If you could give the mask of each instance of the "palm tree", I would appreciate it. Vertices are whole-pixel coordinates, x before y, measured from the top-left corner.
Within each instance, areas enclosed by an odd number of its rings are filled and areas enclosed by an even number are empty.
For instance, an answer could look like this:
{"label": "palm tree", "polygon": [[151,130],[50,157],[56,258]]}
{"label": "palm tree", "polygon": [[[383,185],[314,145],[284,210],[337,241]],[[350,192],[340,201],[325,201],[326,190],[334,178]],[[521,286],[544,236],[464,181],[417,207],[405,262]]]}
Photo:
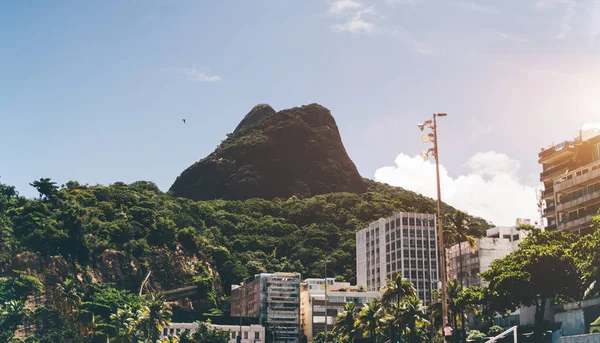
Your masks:
{"label": "palm tree", "polygon": [[480,236],[477,231],[479,227],[478,223],[472,221],[466,213],[458,210],[452,214],[446,216],[447,229],[448,245],[453,244],[458,244],[459,252],[459,269],[458,278],[461,285],[463,285],[463,269],[462,246],[461,242],[467,242],[472,250],[476,248],[476,242],[475,237]]}
{"label": "palm tree", "polygon": [[[398,309],[405,297],[416,296],[417,292],[413,284],[407,279],[403,278],[401,273],[396,273],[393,279],[387,279],[387,285],[381,288],[382,295],[381,300],[382,304],[389,309],[394,304],[396,304],[396,309]],[[390,324],[391,334],[391,340],[395,343],[395,333],[398,326],[397,324]]]}
{"label": "palm tree", "polygon": [[410,296],[405,299],[403,306],[402,315],[403,321],[406,326],[406,330],[409,338],[409,343],[417,342],[417,329],[425,326],[430,324],[429,317],[425,312],[424,308],[421,301],[418,297],[414,296]]}
{"label": "palm tree", "polygon": [[148,311],[146,316],[141,320],[141,326],[145,336],[151,342],[156,342],[159,338],[160,334],[164,327],[169,326],[172,315],[171,307],[159,297],[153,295],[147,306]]}
{"label": "palm tree", "polygon": [[131,306],[126,304],[122,309],[118,309],[116,313],[110,315],[111,324],[115,327],[115,334],[116,342],[125,343],[137,342],[137,338],[139,335],[140,324],[143,319],[147,317],[149,310],[145,305],[137,309],[132,308]]}
{"label": "palm tree", "polygon": [[[480,235],[477,230],[479,229],[479,224],[472,221],[466,213],[458,210],[451,215],[448,215],[446,220],[448,233],[448,242],[457,243],[459,251],[459,269],[458,278],[461,287],[464,286],[463,280],[464,276],[463,267],[462,242],[467,242],[472,250],[476,248],[476,242],[475,237]],[[461,327],[463,334],[465,331],[464,320],[461,320]],[[464,315],[464,313],[460,313],[461,319]]]}
{"label": "palm tree", "polygon": [[56,285],[54,297],[55,307],[56,307],[62,310],[63,314],[73,316],[82,304],[81,295],[77,285],[73,279],[68,278],[63,282]]}
{"label": "palm tree", "polygon": [[18,326],[23,324],[24,320],[28,315],[28,311],[25,307],[25,303],[22,301],[13,300],[6,302],[2,310],[0,318],[0,331],[7,334],[11,337]]}
{"label": "palm tree", "polygon": [[336,319],[335,323],[333,327],[333,331],[345,342],[351,342],[354,340],[355,332],[355,327],[354,329],[356,307],[354,303],[346,303],[343,311],[339,313]]}
{"label": "palm tree", "polygon": [[382,318],[381,303],[379,299],[375,299],[366,303],[359,313],[355,321],[355,328],[363,333],[363,337],[370,335],[372,342],[376,343],[377,336],[380,332],[382,322]]}

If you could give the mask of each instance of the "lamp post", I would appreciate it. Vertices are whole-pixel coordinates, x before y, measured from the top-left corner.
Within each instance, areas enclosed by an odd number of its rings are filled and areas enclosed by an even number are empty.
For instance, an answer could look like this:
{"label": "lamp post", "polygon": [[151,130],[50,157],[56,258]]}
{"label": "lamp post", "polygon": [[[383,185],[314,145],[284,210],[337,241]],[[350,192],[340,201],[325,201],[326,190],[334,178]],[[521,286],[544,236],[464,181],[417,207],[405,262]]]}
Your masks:
{"label": "lamp post", "polygon": [[436,118],[448,116],[446,113],[435,113],[432,120],[428,120],[421,124],[418,124],[419,129],[423,132],[426,126],[433,132],[422,135],[422,141],[425,143],[433,142],[433,147],[420,154],[424,159],[428,159],[430,153],[434,156],[436,165],[437,200],[437,211],[438,237],[440,269],[441,288],[443,325],[448,321],[447,294],[447,281],[445,259],[445,255],[442,220],[441,209],[441,193],[439,167],[438,139],[437,134],[437,125]]}
{"label": "lamp post", "polygon": [[327,279],[327,263],[332,262],[328,260],[323,260],[320,262],[324,263],[324,267],[325,285],[325,307],[324,305],[325,311],[325,328],[324,333],[325,343],[329,342],[328,341],[328,335],[327,331],[328,325],[328,311],[327,304],[328,306],[327,291],[328,286]]}

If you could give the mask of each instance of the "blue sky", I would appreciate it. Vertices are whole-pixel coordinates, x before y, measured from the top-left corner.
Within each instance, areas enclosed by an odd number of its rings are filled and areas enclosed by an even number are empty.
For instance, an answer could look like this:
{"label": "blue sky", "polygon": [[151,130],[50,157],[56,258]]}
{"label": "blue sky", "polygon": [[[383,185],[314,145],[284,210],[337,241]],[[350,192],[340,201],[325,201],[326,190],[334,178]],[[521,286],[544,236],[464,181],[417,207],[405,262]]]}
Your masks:
{"label": "blue sky", "polygon": [[[346,148],[363,176],[372,178],[381,167],[401,169],[395,162],[398,156],[414,156],[425,149],[415,124],[437,112],[450,113],[440,124],[441,160],[452,181],[475,174],[488,182],[497,175],[474,168],[473,156],[485,157],[489,168],[504,171],[506,165],[515,166],[508,176],[521,187],[535,187],[539,168],[536,158],[540,148],[571,137],[583,124],[597,122],[600,106],[600,5],[598,1],[550,0],[463,1],[427,0],[313,0],[291,1],[268,0],[208,1],[133,0],[129,1],[17,1],[0,3],[0,126],[4,143],[0,145],[0,176],[3,183],[14,184],[23,195],[35,196],[28,182],[46,176],[62,184],[71,179],[90,184],[152,180],[165,191],[184,168],[210,153],[256,103],[269,103],[277,110],[317,102],[329,108],[337,120]],[[426,193],[411,180],[392,175],[381,179]]]}

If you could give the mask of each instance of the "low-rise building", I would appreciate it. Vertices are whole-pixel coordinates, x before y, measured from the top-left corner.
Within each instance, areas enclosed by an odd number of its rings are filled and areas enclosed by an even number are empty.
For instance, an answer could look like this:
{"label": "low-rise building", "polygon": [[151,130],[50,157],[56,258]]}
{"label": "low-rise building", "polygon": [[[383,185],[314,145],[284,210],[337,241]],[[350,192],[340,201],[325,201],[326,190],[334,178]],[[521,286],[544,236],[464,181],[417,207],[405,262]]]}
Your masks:
{"label": "low-rise building", "polygon": [[[319,333],[325,330],[326,322],[328,330],[331,330],[337,315],[342,312],[346,303],[354,303],[357,309],[362,308],[363,304],[369,301],[380,297],[380,291],[367,291],[364,286],[353,286],[345,282],[335,282],[334,278],[313,278],[304,280],[301,286],[301,324],[303,331],[309,342]],[[325,285],[327,282],[327,306],[325,302]]]}
{"label": "low-rise building", "polygon": [[[222,325],[208,324],[213,329],[218,329],[228,333],[230,338],[229,343],[237,343],[237,336],[241,334],[241,343],[265,343],[266,339],[265,328],[260,325],[239,326],[235,325]],[[195,333],[199,325],[198,323],[171,323],[169,327],[163,329],[161,333],[161,338],[165,338],[171,335],[179,336],[185,332]]]}
{"label": "low-rise building", "polygon": [[231,303],[231,317],[253,318],[259,321],[273,338],[273,343],[295,343],[299,341],[300,327],[300,286],[301,278],[299,273],[291,273],[279,272],[277,273],[263,273],[255,275],[254,279],[240,286],[232,286]]}

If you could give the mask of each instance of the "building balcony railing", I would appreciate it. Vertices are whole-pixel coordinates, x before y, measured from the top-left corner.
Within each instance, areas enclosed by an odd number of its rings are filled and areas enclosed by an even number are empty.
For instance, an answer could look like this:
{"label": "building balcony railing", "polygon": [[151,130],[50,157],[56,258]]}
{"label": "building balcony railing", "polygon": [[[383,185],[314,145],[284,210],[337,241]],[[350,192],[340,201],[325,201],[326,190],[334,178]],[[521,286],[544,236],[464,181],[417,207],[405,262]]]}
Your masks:
{"label": "building balcony railing", "polygon": [[569,160],[565,162],[552,168],[546,170],[541,173],[540,174],[540,180],[543,181],[547,181],[555,178],[560,176],[570,169],[576,168],[577,164],[573,161]]}
{"label": "building balcony railing", "polygon": [[546,216],[551,215],[552,217],[555,213],[556,207],[555,205],[553,205],[546,207],[543,211],[543,215]]}
{"label": "building balcony railing", "polygon": [[557,229],[557,225],[555,224],[552,224],[548,225],[544,228],[548,231],[553,231]]}
{"label": "building balcony railing", "polygon": [[539,158],[539,164],[547,161],[558,156],[563,153],[568,152],[574,152],[575,150],[574,142],[570,141],[564,141],[549,148],[541,151],[538,156]]}
{"label": "building balcony railing", "polygon": [[545,188],[542,192],[542,199],[546,199],[553,198],[554,194],[554,185],[550,186],[552,187]]}
{"label": "building balcony railing", "polygon": [[594,192],[588,193],[579,197],[563,202],[559,203],[556,207],[558,211],[566,211],[571,208],[578,206],[580,206],[595,200],[600,200],[600,190]]}
{"label": "building balcony railing", "polygon": [[584,184],[596,179],[600,179],[600,162],[596,162],[596,163],[574,170],[563,176],[559,178],[554,181],[554,187],[556,192],[562,192],[574,187]]}
{"label": "building balcony railing", "polygon": [[562,231],[570,231],[580,226],[584,226],[587,224],[591,224],[592,219],[592,215],[587,215],[577,218],[571,218],[563,220],[558,226],[558,229]]}

